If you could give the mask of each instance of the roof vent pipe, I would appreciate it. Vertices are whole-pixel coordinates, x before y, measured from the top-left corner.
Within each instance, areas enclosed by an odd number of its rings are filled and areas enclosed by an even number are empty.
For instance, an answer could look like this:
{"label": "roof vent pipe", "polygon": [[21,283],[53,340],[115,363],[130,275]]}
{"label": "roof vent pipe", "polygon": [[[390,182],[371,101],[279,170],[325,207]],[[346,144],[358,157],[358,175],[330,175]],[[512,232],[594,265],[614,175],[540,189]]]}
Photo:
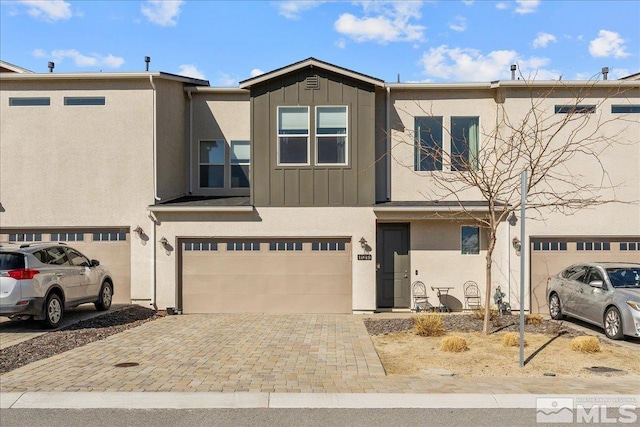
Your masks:
{"label": "roof vent pipe", "polygon": [[149,56],[145,56],[144,59],[144,60],[146,64],[146,70],[148,73],[149,69],[149,66],[151,59]]}
{"label": "roof vent pipe", "polygon": [[49,72],[52,73],[55,66],[54,62],[50,61],[48,63]]}
{"label": "roof vent pipe", "polygon": [[603,80],[608,80],[609,67],[603,67],[602,70]]}
{"label": "roof vent pipe", "polygon": [[515,80],[516,78],[516,74],[517,66],[516,64],[512,64],[510,67],[511,73],[511,80]]}

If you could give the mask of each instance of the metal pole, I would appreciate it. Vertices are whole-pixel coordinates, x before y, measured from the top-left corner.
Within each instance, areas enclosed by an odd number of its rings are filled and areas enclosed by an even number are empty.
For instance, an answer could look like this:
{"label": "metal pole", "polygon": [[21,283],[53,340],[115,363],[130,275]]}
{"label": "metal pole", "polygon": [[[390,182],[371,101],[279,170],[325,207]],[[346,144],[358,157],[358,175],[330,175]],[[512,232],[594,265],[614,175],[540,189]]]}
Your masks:
{"label": "metal pole", "polygon": [[520,214],[521,218],[521,234],[520,239],[521,243],[520,260],[520,367],[524,368],[524,334],[525,320],[524,312],[525,290],[525,261],[526,249],[528,244],[525,235],[525,220],[527,189],[527,172],[523,170],[521,177],[521,210]]}

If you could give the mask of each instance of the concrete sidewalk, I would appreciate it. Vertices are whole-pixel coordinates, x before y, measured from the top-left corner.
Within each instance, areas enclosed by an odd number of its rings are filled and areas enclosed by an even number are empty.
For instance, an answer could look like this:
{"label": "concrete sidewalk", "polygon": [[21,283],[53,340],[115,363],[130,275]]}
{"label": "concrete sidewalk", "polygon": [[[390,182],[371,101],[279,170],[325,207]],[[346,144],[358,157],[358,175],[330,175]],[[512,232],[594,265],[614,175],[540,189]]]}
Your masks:
{"label": "concrete sidewalk", "polygon": [[[387,376],[359,315],[274,315],[234,314],[169,316],[12,371],[0,376],[0,390],[3,396],[16,396],[8,393],[18,393],[23,403],[34,397],[33,392],[76,392],[62,394],[63,399],[74,399],[88,392],[94,401],[118,391],[117,396],[126,396],[130,393],[152,392],[145,399],[161,395],[157,392],[176,392],[178,396],[194,392],[207,394],[226,393],[241,399],[255,393],[270,398],[284,392],[292,402],[297,395],[323,394],[313,399],[323,399],[330,402],[370,393],[407,395],[438,394],[461,394],[454,399],[465,399],[464,395],[492,396],[505,394],[524,395],[626,395],[640,391],[640,376],[593,376],[577,378],[544,377],[494,378],[489,377]],[[116,367],[123,363],[134,364],[129,367]],[[338,398],[341,393],[353,395]]]}
{"label": "concrete sidewalk", "polygon": [[637,408],[640,402],[640,395],[598,395],[596,399],[591,395],[547,395],[525,394],[396,394],[382,393],[378,394],[362,393],[341,394],[327,393],[248,393],[238,392],[230,393],[104,392],[79,392],[73,393],[37,392],[0,394],[0,409],[86,409],[90,408],[109,409],[201,409],[224,408],[441,408],[473,409],[484,408],[512,408],[533,409],[540,405],[539,399],[571,399],[574,405],[579,404],[586,408],[598,405],[605,405],[611,408],[617,408],[623,405]]}

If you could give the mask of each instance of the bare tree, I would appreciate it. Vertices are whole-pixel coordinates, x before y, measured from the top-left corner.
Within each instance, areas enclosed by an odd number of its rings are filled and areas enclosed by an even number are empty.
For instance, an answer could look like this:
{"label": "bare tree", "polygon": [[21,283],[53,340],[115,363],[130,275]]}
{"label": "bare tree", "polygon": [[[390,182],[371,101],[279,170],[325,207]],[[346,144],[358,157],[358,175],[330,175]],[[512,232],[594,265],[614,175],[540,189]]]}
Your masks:
{"label": "bare tree", "polygon": [[[511,213],[521,208],[521,173],[527,170],[527,214],[540,214],[543,209],[568,214],[587,207],[616,202],[615,187],[601,159],[602,154],[616,144],[625,143],[620,137],[626,127],[625,116],[613,117],[602,112],[603,103],[615,96],[624,100],[623,89],[603,85],[593,81],[577,86],[560,81],[544,85],[524,80],[519,89],[509,88],[526,92],[527,107],[511,110],[498,90],[496,97],[494,123],[475,130],[472,125],[446,130],[452,145],[431,138],[429,129],[408,131],[392,140],[394,145],[406,143],[415,145],[416,162],[436,171],[433,181],[433,188],[424,189],[423,195],[432,200],[455,200],[460,208],[460,215],[475,222],[486,229],[487,236],[484,334],[489,333],[493,254],[496,247],[498,229],[507,219]],[[427,120],[442,128],[442,124],[424,102],[416,101],[418,108]],[[469,199],[463,200],[470,194],[487,204],[485,212],[467,208]],[[556,106],[551,98],[559,91],[570,95],[571,102]],[[575,167],[577,161],[586,166],[582,168]],[[637,97],[638,85],[632,87]]]}

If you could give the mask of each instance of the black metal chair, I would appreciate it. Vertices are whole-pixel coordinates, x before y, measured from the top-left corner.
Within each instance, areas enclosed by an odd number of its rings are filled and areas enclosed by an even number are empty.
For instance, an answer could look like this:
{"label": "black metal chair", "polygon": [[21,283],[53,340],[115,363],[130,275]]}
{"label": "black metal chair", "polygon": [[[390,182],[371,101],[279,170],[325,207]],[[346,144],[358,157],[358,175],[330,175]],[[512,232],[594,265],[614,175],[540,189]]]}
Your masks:
{"label": "black metal chair", "polygon": [[476,282],[472,281],[466,281],[463,286],[465,303],[465,310],[480,310],[481,306],[481,297],[480,293],[479,288]]}

